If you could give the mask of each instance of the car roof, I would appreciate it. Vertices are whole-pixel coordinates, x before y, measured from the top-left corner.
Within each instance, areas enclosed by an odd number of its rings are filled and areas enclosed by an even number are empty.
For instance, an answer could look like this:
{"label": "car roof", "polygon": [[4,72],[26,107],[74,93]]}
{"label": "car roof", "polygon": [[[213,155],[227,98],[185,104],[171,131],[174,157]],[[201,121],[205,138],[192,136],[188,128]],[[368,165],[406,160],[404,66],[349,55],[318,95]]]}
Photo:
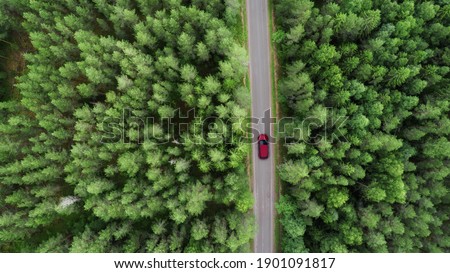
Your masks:
{"label": "car roof", "polygon": [[267,157],[268,155],[268,151],[269,147],[268,146],[270,145],[259,145],[259,153],[261,157]]}

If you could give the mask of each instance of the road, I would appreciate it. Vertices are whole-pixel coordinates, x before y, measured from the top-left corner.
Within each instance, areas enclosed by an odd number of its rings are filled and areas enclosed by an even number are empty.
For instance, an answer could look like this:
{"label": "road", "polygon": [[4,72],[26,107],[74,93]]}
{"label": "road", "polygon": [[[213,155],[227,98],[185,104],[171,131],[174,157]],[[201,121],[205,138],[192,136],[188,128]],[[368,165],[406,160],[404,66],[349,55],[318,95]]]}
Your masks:
{"label": "road", "polygon": [[[250,68],[250,79],[252,99],[252,117],[263,118],[266,112],[271,112],[272,98],[270,50],[268,0],[247,0],[247,17],[249,46]],[[273,146],[273,138],[270,145],[270,155],[268,159],[264,160],[259,159],[258,154],[258,149],[256,140],[253,145],[253,185],[255,200],[254,211],[258,227],[258,231],[254,241],[254,251],[258,253],[268,253],[275,252],[274,236],[275,198],[275,184]],[[256,127],[263,133],[273,137],[273,129],[267,116],[267,120],[263,120]]]}

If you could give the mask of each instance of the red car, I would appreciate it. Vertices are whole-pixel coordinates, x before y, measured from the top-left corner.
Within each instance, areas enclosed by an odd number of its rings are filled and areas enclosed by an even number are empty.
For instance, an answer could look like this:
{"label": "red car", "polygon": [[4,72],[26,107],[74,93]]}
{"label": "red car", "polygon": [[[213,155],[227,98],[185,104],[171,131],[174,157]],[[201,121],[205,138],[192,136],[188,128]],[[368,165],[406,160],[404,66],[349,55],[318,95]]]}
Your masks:
{"label": "red car", "polygon": [[258,138],[258,150],[259,158],[262,159],[267,159],[269,155],[269,149],[268,136],[265,134],[260,134]]}

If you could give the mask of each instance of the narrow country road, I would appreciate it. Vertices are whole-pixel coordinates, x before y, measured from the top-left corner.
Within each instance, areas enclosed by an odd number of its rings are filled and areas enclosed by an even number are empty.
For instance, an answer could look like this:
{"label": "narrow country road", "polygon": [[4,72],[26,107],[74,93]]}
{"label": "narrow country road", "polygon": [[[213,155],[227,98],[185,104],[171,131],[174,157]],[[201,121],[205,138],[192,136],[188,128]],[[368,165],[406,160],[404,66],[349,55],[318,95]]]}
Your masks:
{"label": "narrow country road", "polygon": [[[252,117],[262,119],[266,115],[266,119],[257,125],[252,126],[258,129],[260,133],[265,133],[271,137],[273,137],[273,127],[270,123],[268,113],[271,113],[272,93],[270,52],[269,21],[268,0],[247,0],[247,12],[250,65],[250,76],[252,99]],[[258,227],[258,231],[254,241],[254,251],[258,253],[269,253],[275,251],[274,237],[275,195],[275,188],[274,183],[275,179],[274,172],[273,139],[271,138],[270,151],[270,155],[268,159],[264,160],[259,159],[257,142],[254,140],[253,149],[253,184],[255,199],[254,211]]]}

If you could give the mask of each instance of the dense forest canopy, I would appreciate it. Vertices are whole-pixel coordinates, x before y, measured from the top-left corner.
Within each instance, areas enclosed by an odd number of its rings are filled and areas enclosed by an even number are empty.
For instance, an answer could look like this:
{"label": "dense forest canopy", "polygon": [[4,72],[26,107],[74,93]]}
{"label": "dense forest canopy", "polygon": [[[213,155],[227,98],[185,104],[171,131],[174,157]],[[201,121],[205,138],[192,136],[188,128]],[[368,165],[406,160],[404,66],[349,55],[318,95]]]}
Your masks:
{"label": "dense forest canopy", "polygon": [[[300,133],[288,132],[283,136],[289,144],[284,146],[283,163],[278,167],[279,175],[284,182],[284,194],[277,205],[283,230],[282,239],[283,251],[291,252],[450,252],[449,190],[450,156],[449,132],[450,83],[450,2],[444,1],[343,0],[339,1],[274,0],[277,31],[272,37],[277,44],[282,70],[279,87],[284,116],[295,117]],[[347,117],[344,123],[332,123],[340,117]]]}
{"label": "dense forest canopy", "polygon": [[[217,117],[239,119],[246,118],[249,108],[249,90],[244,84],[247,54],[239,34],[241,30],[240,0],[163,0],[130,0],[2,1],[2,39],[7,39],[10,28],[23,26],[22,32],[29,34],[30,50],[23,54],[27,65],[16,85],[9,88],[20,97],[0,96],[0,252],[224,252],[249,251],[249,242],[254,233],[254,219],[249,211],[253,205],[245,164],[250,146],[244,142],[228,141],[231,135],[244,136],[243,128],[213,126]],[[176,109],[182,109],[181,113],[195,107],[197,119],[188,121],[188,126],[180,131],[162,126],[160,120],[171,117],[177,125]],[[122,139],[105,143],[105,120],[121,121],[126,129]],[[205,139],[194,138],[191,133],[199,129],[196,120],[211,117]],[[144,135],[140,121],[148,117],[156,118],[147,129],[152,132],[142,143]],[[122,119],[123,110],[129,111],[129,118]],[[214,141],[219,135],[222,141]]]}
{"label": "dense forest canopy", "polygon": [[[250,244],[256,229],[251,209],[254,203],[246,167],[251,146],[244,141],[245,127],[221,123],[220,120],[245,120],[250,112],[250,94],[245,82],[248,62],[241,16],[243,0],[0,0],[0,252],[243,252],[251,250]],[[282,181],[282,195],[277,205],[282,230],[281,243],[284,252],[450,252],[450,246],[450,157],[450,48],[450,3],[445,1],[344,0],[340,1],[274,0],[276,32],[272,35],[280,61],[279,98],[283,116],[294,119],[279,136],[282,146],[278,175]],[[168,118],[174,126],[164,126]]]}

